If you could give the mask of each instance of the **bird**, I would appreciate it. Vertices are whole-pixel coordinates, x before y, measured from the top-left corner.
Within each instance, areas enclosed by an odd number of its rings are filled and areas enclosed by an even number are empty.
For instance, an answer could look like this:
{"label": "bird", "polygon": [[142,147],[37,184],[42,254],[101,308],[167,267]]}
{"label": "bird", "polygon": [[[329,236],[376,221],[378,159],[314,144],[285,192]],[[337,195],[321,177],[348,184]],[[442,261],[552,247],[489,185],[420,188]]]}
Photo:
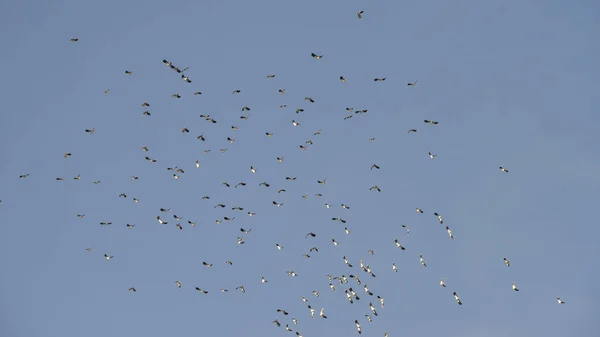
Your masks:
{"label": "bird", "polygon": [[358,19],[362,19],[362,15],[364,12],[365,11],[361,10],[357,12],[357,15]]}
{"label": "bird", "polygon": [[392,270],[395,272],[397,272],[397,268],[395,264],[396,263],[392,263]]}
{"label": "bird", "polygon": [[516,282],[513,282],[512,286],[512,290],[516,291],[520,291],[519,290],[517,287]]}
{"label": "bird", "polygon": [[438,219],[441,225],[442,223],[443,225],[443,218],[439,213],[435,212],[434,214]]}
{"label": "bird", "polygon": [[408,235],[410,234],[410,230],[408,226],[404,225],[401,225],[402,228],[405,228],[406,232],[407,236]]}
{"label": "bird", "polygon": [[339,78],[342,83],[345,83],[347,80],[343,77],[345,76],[340,76]]}
{"label": "bird", "polygon": [[374,167],[376,169],[380,169],[380,166],[379,166],[375,164],[374,163],[371,167],[371,171]]}
{"label": "bird", "polygon": [[113,256],[109,256],[109,255],[105,253],[104,256],[106,259],[107,260],[109,260],[113,258]]}
{"label": "bird", "polygon": [[510,262],[507,258],[503,258],[503,260],[506,266],[509,267],[510,267]]}
{"label": "bird", "polygon": [[311,53],[311,55],[314,59],[319,60],[324,57],[322,56],[324,55],[318,55],[314,53]]}
{"label": "bird", "polygon": [[327,319],[327,317],[324,312],[324,308],[323,307],[320,311],[320,317],[324,318],[322,319]]}
{"label": "bird", "polygon": [[369,303],[369,306],[373,314],[373,315],[377,316],[378,315],[376,310],[372,304],[373,303]]}
{"label": "bird", "polygon": [[560,297],[557,297],[557,300],[558,304],[565,304],[565,300],[564,302]]}
{"label": "bird", "polygon": [[204,294],[206,294],[209,292],[205,290],[198,287],[195,287],[195,290]]}
{"label": "bird", "polygon": [[133,287],[131,287],[127,290],[129,291],[136,292],[137,290]]}
{"label": "bird", "polygon": [[423,258],[422,254],[420,254],[420,263],[424,266],[422,267],[427,267],[427,266]]}
{"label": "bird", "polygon": [[446,229],[450,239],[453,239],[454,238],[452,230],[448,227],[450,226],[446,226]]}
{"label": "bird", "polygon": [[375,78],[374,81],[377,82],[385,81],[387,79],[384,77],[382,78]]}
{"label": "bird", "polygon": [[446,287],[444,279],[442,278],[440,281],[440,286],[445,287]]}
{"label": "bird", "polygon": [[505,168],[501,166],[499,168],[501,172],[508,173],[508,170]]}
{"label": "bird", "polygon": [[374,186],[371,186],[369,190],[376,190],[377,192],[381,192],[381,189],[376,185],[372,185]]}
{"label": "bird", "polygon": [[428,152],[428,154],[430,158],[431,159],[433,159],[438,156],[435,154],[430,153],[432,152]]}
{"label": "bird", "polygon": [[[316,310],[312,308],[311,305],[308,305],[309,311],[310,309],[311,318],[314,318],[315,311]],[[305,302],[307,301],[305,297],[302,297],[304,303]]]}
{"label": "bird", "polygon": [[415,132],[417,132],[417,129],[410,129],[409,131],[408,129],[408,134]]}
{"label": "bird", "polygon": [[422,215],[423,211],[423,210],[419,208],[416,208],[416,212],[421,213]]}
{"label": "bird", "polygon": [[440,123],[437,121],[428,120],[424,120],[425,123],[427,124],[436,125]]}
{"label": "bird", "polygon": [[358,321],[359,320],[355,320],[354,323],[355,323],[358,334],[361,334],[362,333],[361,326]]}
{"label": "bird", "polygon": [[406,250],[406,248],[401,245],[397,239],[394,239],[394,241],[397,247],[401,249],[402,250]]}
{"label": "bird", "polygon": [[71,38],[70,41],[73,42],[78,42],[79,40],[79,38]]}
{"label": "bird", "polygon": [[417,82],[417,81],[413,82],[409,82],[407,85],[408,87],[412,87],[416,86]]}
{"label": "bird", "polygon": [[462,305],[462,303],[459,297],[456,292],[453,292],[453,295],[458,305]]}

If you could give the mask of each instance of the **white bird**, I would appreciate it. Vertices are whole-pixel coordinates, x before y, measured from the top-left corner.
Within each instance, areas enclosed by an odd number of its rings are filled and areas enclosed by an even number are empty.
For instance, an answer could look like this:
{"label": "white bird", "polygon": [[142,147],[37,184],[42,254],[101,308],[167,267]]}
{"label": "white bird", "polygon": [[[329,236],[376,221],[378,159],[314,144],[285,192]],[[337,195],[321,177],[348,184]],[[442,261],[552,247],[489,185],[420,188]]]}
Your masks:
{"label": "white bird", "polygon": [[434,214],[438,219],[441,225],[442,223],[443,225],[443,218],[439,213],[435,212]]}
{"label": "white bird", "polygon": [[250,166],[250,169],[252,173],[256,173],[256,169],[252,166]]}
{"label": "white bird", "polygon": [[453,237],[453,233],[451,229],[448,227],[450,226],[446,226],[446,229],[448,234],[450,238],[451,239],[455,238]]}
{"label": "white bird", "polygon": [[380,301],[381,306],[383,309],[384,305],[384,298],[378,295],[377,297]]}
{"label": "white bird", "polygon": [[392,263],[392,270],[395,272],[397,272],[397,268],[395,264],[396,263]]}
{"label": "white bird", "polygon": [[440,281],[440,286],[445,287],[446,287],[444,279],[442,278]]}
{"label": "white bird", "polygon": [[376,310],[372,304],[373,303],[369,303],[369,306],[374,315],[376,316],[378,315]]}
{"label": "white bird", "polygon": [[416,212],[421,213],[422,215],[423,211],[423,210],[419,208],[416,208]]}
{"label": "white bird", "polygon": [[173,282],[176,284],[178,288],[181,288],[181,283],[182,282],[178,281]]}
{"label": "white bird", "polygon": [[276,246],[278,250],[282,250],[280,249],[285,248],[277,243]]}
{"label": "white bird", "polygon": [[433,159],[438,156],[435,154],[430,153],[432,152],[428,152],[428,154],[430,158],[431,159]]}
{"label": "white bird", "polygon": [[268,283],[268,279],[267,281],[264,277],[261,277],[261,283]]}
{"label": "white bird", "polygon": [[453,295],[456,301],[459,305],[462,305],[462,303],[459,297],[456,292],[453,292]]}
{"label": "white bird", "polygon": [[520,291],[519,290],[517,287],[516,282],[513,282],[512,286],[512,290],[516,291]]}
{"label": "white bird", "polygon": [[109,260],[114,257],[112,256],[110,256],[106,254],[104,254],[104,257],[108,260]]}
{"label": "white bird", "polygon": [[313,309],[309,304],[308,307],[310,310],[311,318],[314,318],[315,310],[316,309]]}
{"label": "white bird", "polygon": [[352,297],[348,291],[349,290],[346,290],[344,291],[346,296],[351,304],[353,303],[353,301]]}
{"label": "white bird", "polygon": [[498,168],[503,172],[508,173],[508,170],[505,168],[501,166]]}
{"label": "white bird", "polygon": [[565,304],[565,300],[564,302],[560,297],[557,297],[557,300],[558,304]]}
{"label": "white bird", "polygon": [[402,250],[406,250],[406,248],[401,245],[397,239],[394,239],[394,241],[397,247],[401,249]]}
{"label": "white bird", "polygon": [[422,267],[427,267],[426,263],[425,263],[423,258],[421,253],[420,255],[420,263],[424,266]]}
{"label": "white bird", "polygon": [[405,228],[407,236],[408,234],[409,236],[410,231],[409,227],[405,225],[402,225],[403,228]]}
{"label": "white bird", "polygon": [[359,320],[356,320],[354,321],[357,329],[358,334],[361,334],[362,333],[361,326],[358,321]]}
{"label": "white bird", "polygon": [[508,268],[510,265],[510,261],[508,259],[504,258],[503,259],[505,264]]}
{"label": "white bird", "polygon": [[325,319],[327,319],[327,317],[324,312],[324,308],[323,307],[320,311],[320,316]]}

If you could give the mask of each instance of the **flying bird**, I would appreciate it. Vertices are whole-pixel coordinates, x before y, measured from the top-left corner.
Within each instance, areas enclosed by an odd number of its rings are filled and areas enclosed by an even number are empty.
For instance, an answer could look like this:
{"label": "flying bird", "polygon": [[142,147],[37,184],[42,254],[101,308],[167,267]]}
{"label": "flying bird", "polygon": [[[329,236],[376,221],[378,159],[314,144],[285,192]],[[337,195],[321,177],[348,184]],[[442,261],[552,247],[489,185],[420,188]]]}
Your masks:
{"label": "flying bird", "polygon": [[362,15],[364,12],[364,10],[361,10],[357,12],[357,15],[358,19],[362,19]]}
{"label": "flying bird", "polygon": [[453,295],[458,305],[462,305],[462,303],[459,297],[456,292],[453,292]]}

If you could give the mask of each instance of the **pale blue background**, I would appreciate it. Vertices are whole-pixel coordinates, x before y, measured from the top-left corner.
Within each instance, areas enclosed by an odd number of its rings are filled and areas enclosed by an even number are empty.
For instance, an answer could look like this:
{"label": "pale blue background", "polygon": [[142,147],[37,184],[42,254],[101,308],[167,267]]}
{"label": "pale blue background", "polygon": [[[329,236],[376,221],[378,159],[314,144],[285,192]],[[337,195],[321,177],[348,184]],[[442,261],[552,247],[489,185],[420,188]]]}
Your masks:
{"label": "pale blue background", "polygon": [[[0,336],[293,336],[270,323],[275,318],[286,324],[295,316],[300,324],[291,327],[306,336],[356,336],[353,320],[362,322],[364,336],[480,336],[597,336],[600,294],[595,279],[599,274],[597,206],[599,200],[598,119],[599,1],[511,1],[356,1],[59,1],[23,1],[0,2],[0,97]],[[362,300],[350,306],[339,283],[334,294],[329,289],[326,274],[356,274],[386,301],[373,322],[367,323],[369,295],[350,281]],[[164,57],[181,68],[189,66],[190,85],[161,63]],[[329,320],[311,320],[302,295],[318,310],[324,306]],[[440,212],[457,237],[451,242],[432,212]],[[346,106],[370,111],[343,122]],[[253,229],[242,246],[235,245],[240,227]],[[374,279],[357,268],[361,258],[378,274]],[[346,237],[342,225],[329,219],[341,215],[353,232]],[[186,171],[175,181],[166,168],[178,165]],[[172,213],[183,216],[184,231],[176,230]],[[239,120],[244,104],[252,108],[250,120]],[[305,260],[301,255],[316,244],[321,250]],[[211,125],[197,115],[210,113],[219,123]],[[303,153],[297,146],[311,138],[315,144]],[[217,226],[214,219],[235,215],[236,219]],[[152,115],[143,117],[141,103],[148,101]],[[451,291],[457,291],[465,305],[457,307]],[[397,237],[408,249],[402,253],[392,242]],[[342,263],[343,254],[356,265],[352,271]],[[170,222],[166,227],[156,223],[158,214]],[[423,252],[428,268],[419,265],[418,254]],[[274,311],[279,307],[291,312],[286,318]],[[243,295],[233,289],[242,283],[248,290]],[[301,276],[289,278],[284,271],[293,269]],[[423,119],[439,120],[438,126],[423,124]],[[144,155],[159,159],[155,165],[144,161]],[[381,193],[367,191],[375,183],[383,189]],[[248,182],[246,188],[232,188],[239,180]],[[318,234],[314,240],[303,237],[309,230]],[[195,291],[196,285],[210,291],[206,296]],[[325,55],[320,61],[310,58],[311,52]],[[199,221],[195,229],[186,224],[186,219]],[[216,264],[208,270],[201,265],[202,260]],[[100,226],[99,221],[114,221],[110,228]],[[273,200],[286,203],[279,209],[270,204]],[[502,257],[511,259],[511,268],[504,267]],[[224,210],[212,208],[218,202],[228,205]],[[227,136],[238,137],[234,145],[225,141]],[[365,10],[363,20],[356,19],[357,10]],[[232,206],[244,206],[244,212],[230,211]],[[169,215],[158,212],[159,207],[171,208]],[[231,190],[220,186],[222,180],[232,184]],[[405,83],[417,80],[417,87],[407,88]],[[410,225],[410,237],[399,225]],[[514,280],[522,291],[510,291]],[[386,82],[373,82],[374,77],[387,77]],[[204,132],[206,144],[195,138]],[[430,161],[428,150],[440,156]],[[271,188],[257,187],[264,179]],[[559,307],[557,295],[568,303]],[[447,289],[437,284],[444,276]],[[368,170],[376,162],[382,170]],[[315,184],[327,176],[326,186]],[[95,135],[83,133],[94,126]],[[292,128],[292,118],[302,123]],[[106,262],[104,252],[115,257]]]}

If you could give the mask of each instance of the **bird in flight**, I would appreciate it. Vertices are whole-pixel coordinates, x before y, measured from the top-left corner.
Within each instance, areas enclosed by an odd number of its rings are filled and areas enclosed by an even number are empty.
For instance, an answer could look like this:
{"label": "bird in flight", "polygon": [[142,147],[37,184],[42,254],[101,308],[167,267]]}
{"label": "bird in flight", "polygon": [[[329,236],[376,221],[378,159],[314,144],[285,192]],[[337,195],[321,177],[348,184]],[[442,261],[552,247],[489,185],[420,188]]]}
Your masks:
{"label": "bird in flight", "polygon": [[453,295],[458,305],[462,305],[462,303],[459,297],[456,292],[453,292]]}
{"label": "bird in flight", "polygon": [[357,15],[358,19],[362,19],[362,14],[364,14],[364,10],[361,10],[357,12]]}

